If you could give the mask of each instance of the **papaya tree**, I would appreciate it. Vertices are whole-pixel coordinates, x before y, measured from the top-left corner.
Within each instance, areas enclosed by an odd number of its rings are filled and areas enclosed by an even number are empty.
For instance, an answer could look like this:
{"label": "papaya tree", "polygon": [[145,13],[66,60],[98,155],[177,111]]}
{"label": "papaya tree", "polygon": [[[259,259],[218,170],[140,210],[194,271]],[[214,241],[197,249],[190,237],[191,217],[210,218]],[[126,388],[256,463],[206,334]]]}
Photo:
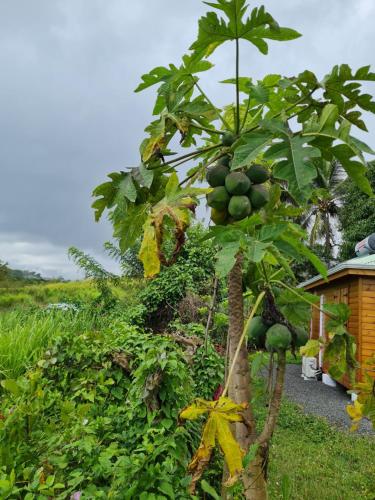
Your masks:
{"label": "papaya tree", "polygon": [[[146,128],[147,136],[140,146],[140,164],[124,171],[111,173],[108,181],[95,188],[93,206],[97,221],[107,209],[122,251],[126,251],[141,235],[143,239],[139,255],[148,279],[157,275],[161,267],[172,265],[184,243],[186,231],[200,202],[211,207],[210,236],[217,247],[216,276],[228,279],[229,327],[227,342],[228,368],[223,390],[211,401],[198,400],[181,412],[181,421],[207,415],[200,446],[190,464],[192,495],[216,444],[222,449],[226,464],[223,476],[223,490],[240,479],[243,486],[243,496],[248,499],[267,499],[266,479],[269,443],[276,425],[283,389],[287,349],[295,351],[308,339],[301,330],[315,298],[297,289],[290,261],[309,260],[323,277],[327,275],[325,267],[314,253],[305,246],[307,232],[296,222],[304,212],[313,192],[314,181],[327,162],[339,162],[351,180],[367,195],[373,196],[366,174],[366,157],[374,151],[354,136],[352,130],[367,130],[361,115],[363,111],[375,112],[375,103],[370,95],[362,92],[361,82],[375,81],[375,75],[368,66],[353,70],[347,65],[336,66],[322,78],[307,70],[295,76],[270,74],[257,81],[239,67],[241,44],[248,42],[266,56],[269,41],[291,41],[301,36],[297,31],[279,25],[263,6],[249,10],[245,0],[217,0],[206,4],[212,9],[199,20],[198,36],[178,65],[158,66],[143,76],[136,93],[157,85],[154,119]],[[334,377],[356,370],[354,339],[345,328],[349,310],[343,305],[326,306],[329,334],[324,351]],[[275,374],[270,381],[270,403],[263,427],[259,432],[253,408],[251,374],[248,357],[247,336],[256,349],[270,351]],[[223,82],[227,89],[233,89],[234,100],[221,108],[215,105],[203,89],[199,74],[213,68],[209,58],[222,44],[233,42],[235,73]],[[321,345],[311,339],[303,348],[306,355],[316,355]],[[253,303],[245,322],[244,293]],[[187,152],[175,153],[176,143]]]}

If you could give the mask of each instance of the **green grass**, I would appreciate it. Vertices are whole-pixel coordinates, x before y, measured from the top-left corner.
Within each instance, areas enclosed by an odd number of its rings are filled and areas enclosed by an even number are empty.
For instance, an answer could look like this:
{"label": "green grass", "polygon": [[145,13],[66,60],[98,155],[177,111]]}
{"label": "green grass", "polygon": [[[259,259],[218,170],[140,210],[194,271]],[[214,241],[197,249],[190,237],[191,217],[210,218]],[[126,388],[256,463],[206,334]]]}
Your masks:
{"label": "green grass", "polygon": [[53,312],[34,311],[34,312],[15,311],[5,312],[0,314],[0,379],[7,378],[16,378],[23,373],[35,363],[46,348],[59,334],[70,332],[78,332],[92,329],[96,320],[93,315],[86,312],[75,313],[59,311]]}
{"label": "green grass", "polygon": [[[41,306],[51,303],[64,302],[88,304],[98,297],[99,293],[92,281],[88,280],[83,281],[62,283],[44,283],[32,285],[21,286],[17,288],[0,287],[0,309],[5,310],[18,307]],[[123,278],[119,286],[113,289],[115,296],[122,302],[128,306],[136,301],[137,293],[143,285],[142,280]]]}
{"label": "green grass", "polygon": [[[373,500],[375,496],[375,438],[368,435],[359,435],[340,430],[332,426],[324,419],[302,414],[297,405],[284,401],[277,429],[274,436],[270,452],[269,491],[271,500],[287,498],[295,500],[303,500],[314,498],[321,500]],[[282,484],[290,483],[290,496],[282,497]]]}

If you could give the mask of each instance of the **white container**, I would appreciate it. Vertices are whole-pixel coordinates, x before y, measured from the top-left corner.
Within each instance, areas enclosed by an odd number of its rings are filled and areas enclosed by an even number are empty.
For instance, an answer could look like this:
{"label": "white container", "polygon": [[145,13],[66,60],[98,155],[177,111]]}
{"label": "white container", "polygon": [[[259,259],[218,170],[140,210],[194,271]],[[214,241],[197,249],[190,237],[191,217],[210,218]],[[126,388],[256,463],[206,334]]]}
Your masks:
{"label": "white container", "polygon": [[324,384],[331,387],[336,387],[337,385],[336,381],[329,375],[324,373],[323,372],[322,379],[323,384]]}

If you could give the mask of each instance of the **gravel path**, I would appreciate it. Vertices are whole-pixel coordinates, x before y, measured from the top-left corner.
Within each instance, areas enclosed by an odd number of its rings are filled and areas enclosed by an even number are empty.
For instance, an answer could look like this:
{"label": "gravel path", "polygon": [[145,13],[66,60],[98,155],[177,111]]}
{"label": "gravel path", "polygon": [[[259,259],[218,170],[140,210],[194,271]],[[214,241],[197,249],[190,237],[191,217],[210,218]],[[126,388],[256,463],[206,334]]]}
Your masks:
{"label": "gravel path", "polygon": [[[285,395],[292,401],[300,405],[306,414],[312,414],[324,417],[334,424],[349,430],[351,423],[345,409],[346,406],[351,400],[344,387],[338,385],[334,388],[327,386],[321,382],[313,381],[305,381],[301,376],[301,365],[292,365],[287,365],[285,387]],[[362,422],[358,432],[374,434],[371,423],[367,420]]]}

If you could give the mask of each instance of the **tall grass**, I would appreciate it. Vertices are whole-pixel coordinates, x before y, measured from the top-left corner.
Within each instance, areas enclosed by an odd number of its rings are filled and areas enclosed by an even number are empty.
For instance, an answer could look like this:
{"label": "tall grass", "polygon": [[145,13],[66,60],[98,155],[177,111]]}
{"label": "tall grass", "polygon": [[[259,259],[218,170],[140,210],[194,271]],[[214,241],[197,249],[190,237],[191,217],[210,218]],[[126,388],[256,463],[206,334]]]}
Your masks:
{"label": "tall grass", "polygon": [[[4,310],[17,307],[24,307],[40,305],[45,305],[49,303],[64,302],[86,304],[93,301],[99,296],[99,292],[92,281],[88,280],[64,283],[42,283],[35,285],[28,285],[17,288],[2,288],[0,285],[0,310]],[[122,302],[128,306],[133,303],[137,296],[137,292],[143,285],[143,281],[135,279],[123,278],[120,282],[119,286],[113,287],[113,291],[116,297]]]}
{"label": "tall grass", "polygon": [[35,363],[49,344],[59,335],[70,332],[80,332],[94,328],[97,319],[93,315],[87,312],[82,312],[76,313],[60,311],[49,312],[41,311],[28,312],[18,311],[4,312],[0,314],[0,379],[9,378],[17,378]]}

